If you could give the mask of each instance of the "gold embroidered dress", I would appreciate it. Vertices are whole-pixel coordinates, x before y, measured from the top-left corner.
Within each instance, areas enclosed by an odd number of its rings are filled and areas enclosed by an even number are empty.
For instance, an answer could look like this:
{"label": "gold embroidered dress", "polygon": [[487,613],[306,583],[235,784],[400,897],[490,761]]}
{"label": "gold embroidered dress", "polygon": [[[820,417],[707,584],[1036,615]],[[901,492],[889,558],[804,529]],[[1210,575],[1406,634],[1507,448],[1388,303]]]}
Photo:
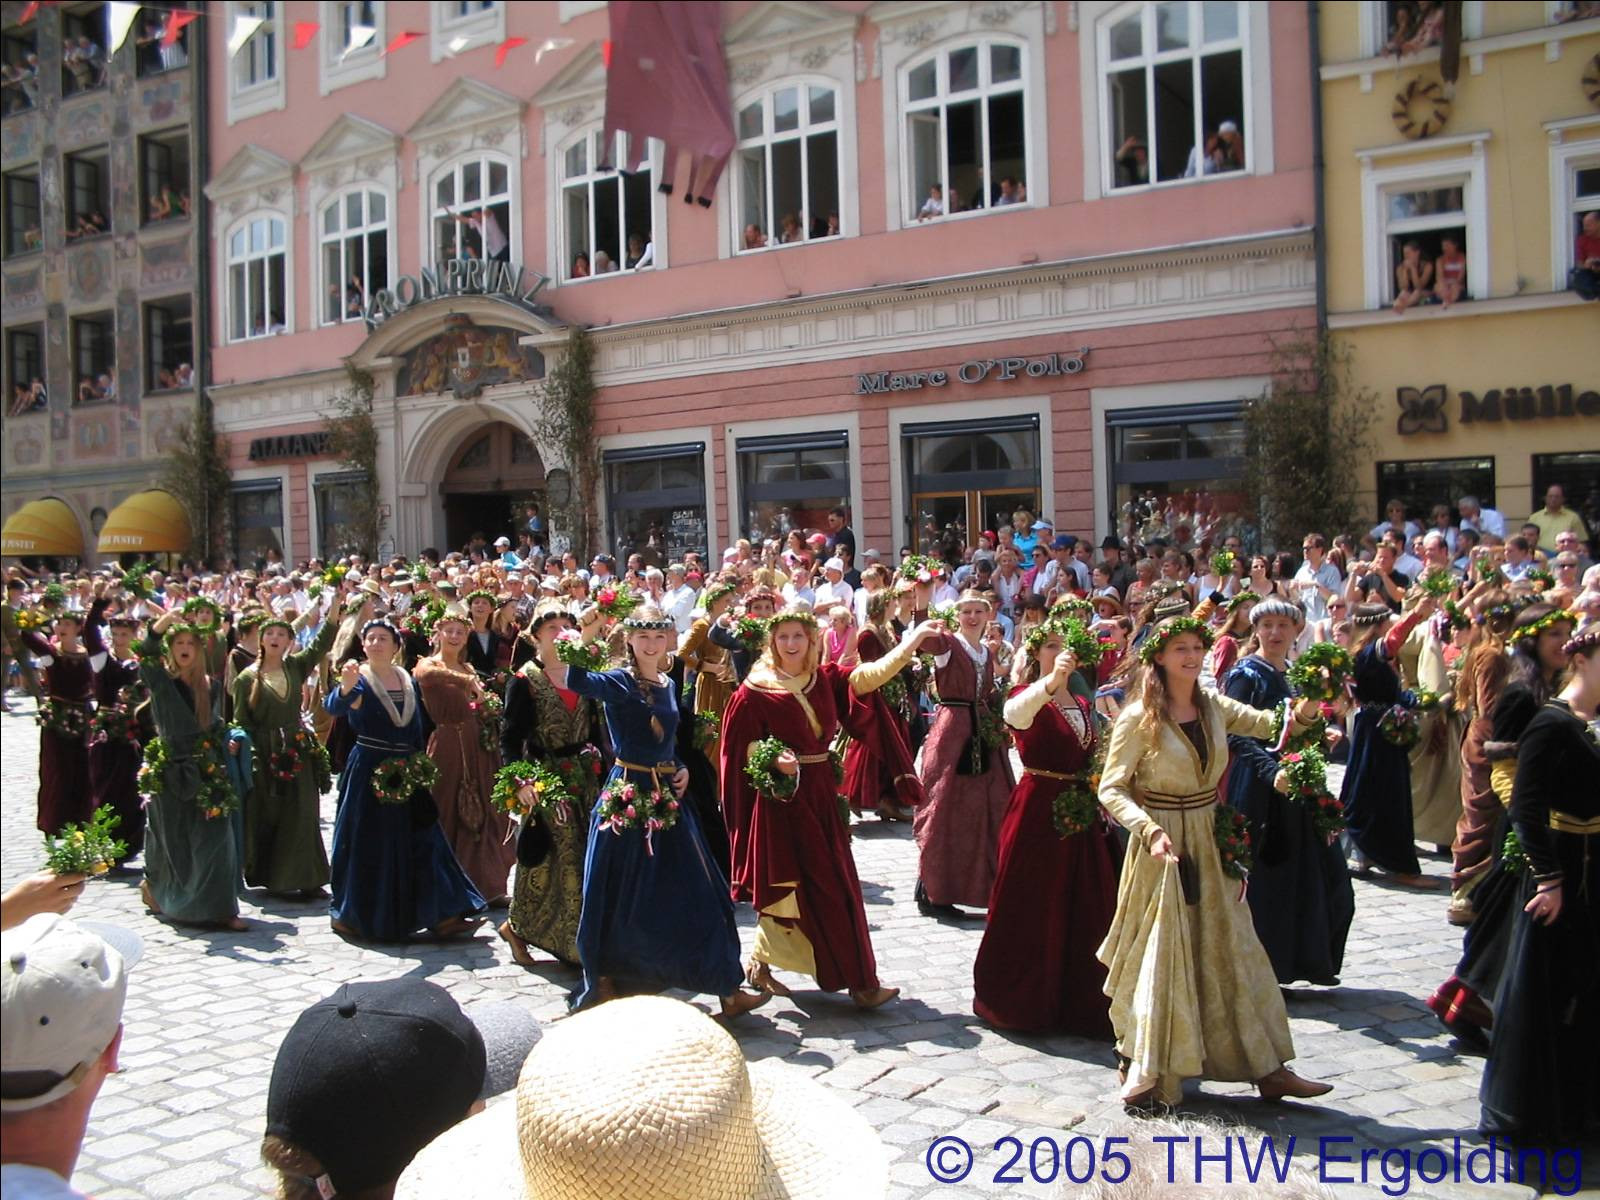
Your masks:
{"label": "gold embroidered dress", "polygon": [[[1286,1010],[1271,964],[1255,933],[1250,909],[1241,897],[1239,882],[1223,873],[1213,834],[1218,784],[1228,764],[1228,733],[1268,740],[1273,735],[1273,710],[1258,710],[1214,693],[1197,692],[1200,726],[1209,751],[1204,766],[1194,744],[1172,720],[1163,721],[1154,737],[1139,729],[1144,705],[1135,701],[1122,710],[1112,731],[1098,800],[1132,835],[1120,878],[1115,916],[1096,957],[1109,969],[1106,984],[1119,1055],[1131,1060],[1126,1095],[1154,1086],[1156,1100],[1173,1105],[1182,1099],[1182,1079],[1197,1077],[1226,1081],[1255,1081],[1273,1072],[1294,1054]],[[1197,903],[1186,903],[1177,864],[1158,861],[1147,850],[1159,831],[1169,834],[1175,855],[1192,860],[1199,883]]]}

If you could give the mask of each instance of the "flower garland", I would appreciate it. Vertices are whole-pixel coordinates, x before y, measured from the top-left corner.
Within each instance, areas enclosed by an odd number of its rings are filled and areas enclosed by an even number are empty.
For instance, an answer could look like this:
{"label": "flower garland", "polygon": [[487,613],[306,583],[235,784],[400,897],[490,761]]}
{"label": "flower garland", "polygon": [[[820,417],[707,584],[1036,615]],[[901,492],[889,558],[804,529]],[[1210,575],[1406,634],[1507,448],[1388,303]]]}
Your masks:
{"label": "flower garland", "polygon": [[115,862],[127,854],[127,842],[112,837],[112,832],[122,821],[109,804],[97,809],[87,822],[65,824],[55,836],[45,834],[46,870],[57,875],[80,874],[91,876],[104,875]]}
{"label": "flower garland", "polygon": [[564,755],[554,759],[550,765],[558,773],[567,789],[575,794],[586,789],[585,781],[592,783],[602,778],[605,772],[603,757],[599,749],[591,744],[586,744],[574,755]]}
{"label": "flower garland", "polygon": [[648,792],[624,778],[604,788],[597,799],[598,828],[607,829],[619,837],[626,829],[640,829],[644,831],[647,854],[653,855],[652,837],[654,833],[672,828],[678,823],[680,805],[677,799],[654,788]]}
{"label": "flower garland", "polygon": [[720,738],[720,717],[716,712],[708,710],[694,713],[694,724],[692,736],[692,743],[695,748],[702,751],[710,749]]}
{"label": "flower garland", "polygon": [[138,747],[138,727],[131,707],[118,703],[99,706],[89,720],[89,741],[91,745],[111,743],[121,743]]}
{"label": "flower garland", "polygon": [[734,634],[744,650],[752,657],[759,655],[764,648],[770,625],[766,619],[748,615],[739,618],[735,623]]}
{"label": "flower garland", "polygon": [[39,609],[31,608],[19,609],[15,616],[19,632],[35,632],[48,626],[53,617]]}
{"label": "flower garland", "polygon": [[1105,742],[1097,737],[1095,750],[1088,764],[1062,784],[1062,788],[1052,800],[1052,824],[1058,836],[1063,839],[1083,832],[1090,828],[1098,814],[1098,791],[1104,767]]}
{"label": "flower garland", "polygon": [[415,791],[432,789],[438,778],[438,766],[425,752],[418,751],[408,755],[396,756],[385,759],[374,769],[371,782],[373,796],[378,802],[388,804],[401,804],[409,802]]}
{"label": "flower garland", "polygon": [[1456,586],[1456,582],[1451,572],[1447,568],[1437,567],[1423,573],[1417,581],[1417,586],[1426,594],[1441,601],[1451,596]]}
{"label": "flower garland", "polygon": [[1420,720],[1415,710],[1398,703],[1386,709],[1380,719],[1378,728],[1380,733],[1390,744],[1403,749],[1408,749],[1416,745],[1420,738]]}
{"label": "flower garland", "polygon": [[1008,745],[1011,740],[1011,730],[1003,718],[1004,695],[996,688],[988,700],[976,703],[973,709],[975,716],[977,736],[985,749],[992,752]]}
{"label": "flower garland", "polygon": [[[432,639],[434,627],[447,607],[442,597],[433,596],[421,607],[412,607],[400,618],[400,627],[404,633],[427,639]],[[357,593],[358,598],[365,593]]]}
{"label": "flower garland", "polygon": [[560,662],[570,667],[578,667],[588,671],[597,672],[607,670],[610,660],[609,647],[598,639],[585,643],[577,630],[565,629],[556,634],[554,643],[556,655]]}
{"label": "flower garland", "polygon": [[1579,614],[1569,610],[1557,609],[1536,620],[1515,630],[1516,640],[1535,639],[1547,630],[1557,624],[1566,623],[1576,627],[1580,620]]}
{"label": "flower garland", "polygon": [[503,727],[504,703],[496,692],[486,691],[481,700],[476,700],[469,703],[469,708],[476,716],[478,723],[478,737],[480,748],[488,752],[498,752]]}
{"label": "flower garland", "polygon": [[624,584],[599,588],[594,597],[595,603],[602,615],[617,620],[626,619],[638,606],[641,600],[633,590]]}
{"label": "flower garland", "polygon": [[[239,807],[238,797],[230,781],[217,737],[210,734],[203,734],[195,740],[190,759],[195,765],[199,779],[199,785],[193,802],[207,820],[228,817]],[[146,807],[164,798],[167,788],[166,773],[173,760],[165,739],[156,736],[145,748],[144,760],[137,777],[137,786]]]}
{"label": "flower garland", "polygon": [[943,560],[932,556],[913,554],[903,559],[898,568],[898,575],[903,580],[930,586],[934,581],[943,576],[947,568]]}
{"label": "flower garland", "polygon": [[1214,641],[1213,633],[1205,623],[1193,617],[1185,616],[1170,619],[1157,628],[1141,645],[1139,652],[1142,661],[1149,665],[1163,651],[1172,639],[1185,633],[1197,635],[1208,650]]}
{"label": "flower garland", "polygon": [[291,744],[280,750],[269,752],[267,759],[267,769],[270,776],[281,782],[292,782],[298,777],[300,766],[300,757],[297,747]]}
{"label": "flower garland", "polygon": [[1308,748],[1287,753],[1280,759],[1280,764],[1287,774],[1289,786],[1288,797],[1310,810],[1313,828],[1318,837],[1327,842],[1344,830],[1345,822],[1341,803],[1329,791],[1326,780],[1326,760],[1319,748]]}
{"label": "flower garland", "polygon": [[709,612],[712,605],[726,595],[737,591],[738,585],[735,581],[724,580],[707,585],[700,599],[701,607]]}
{"label": "flower garland", "polygon": [[1297,732],[1291,730],[1286,742],[1284,736],[1284,724],[1291,719],[1288,705],[1279,704],[1273,711],[1273,727],[1271,737],[1267,740],[1271,746],[1283,745],[1288,751],[1322,750],[1328,726],[1326,718],[1319,715],[1313,723]]}
{"label": "flower garland", "polygon": [[184,635],[192,636],[199,642],[203,644],[207,637],[212,636],[213,630],[193,624],[182,622],[170,625],[162,637],[161,645],[163,654],[171,648],[176,639]]}
{"label": "flower garland", "polygon": [[562,773],[546,765],[520,760],[500,768],[496,773],[490,801],[496,809],[515,819],[524,812],[539,812],[551,815],[557,824],[565,825],[571,821],[576,798]]}
{"label": "flower garland", "polygon": [[1351,685],[1354,668],[1354,660],[1347,649],[1333,642],[1318,642],[1308,647],[1287,670],[1286,677],[1290,685],[1301,696],[1325,703],[1343,697]]}
{"label": "flower garland", "polygon": [[1555,578],[1553,573],[1542,567],[1532,567],[1525,574],[1523,578],[1534,590],[1541,593],[1555,585]]}
{"label": "flower garland", "polygon": [[1212,573],[1220,579],[1226,579],[1232,572],[1237,557],[1231,550],[1221,550],[1212,554],[1209,561]]}
{"label": "flower garland", "polygon": [[893,712],[901,713],[908,698],[908,690],[906,681],[901,674],[895,674],[878,689],[878,693]]}
{"label": "flower garland", "polygon": [[799,783],[798,772],[791,775],[778,771],[775,764],[778,757],[791,749],[778,738],[769,736],[754,743],[750,749],[744,771],[758,795],[785,801],[790,800],[796,794]]}
{"label": "flower garland", "polygon": [[1241,880],[1246,879],[1253,864],[1253,856],[1246,818],[1243,813],[1225,804],[1217,804],[1214,811],[1213,832],[1222,871],[1228,877]]}
{"label": "flower garland", "polygon": [[319,794],[326,792],[332,784],[332,767],[330,758],[326,748],[311,729],[301,726],[296,729],[293,736],[293,743],[301,763],[310,762],[316,787]]}
{"label": "flower garland", "polygon": [[184,603],[180,611],[182,616],[191,617],[202,612],[208,612],[211,618],[210,622],[203,625],[197,621],[191,623],[191,627],[204,633],[213,632],[223,619],[223,610],[215,601],[203,596],[193,596]]}
{"label": "flower garland", "polygon": [[1261,594],[1248,590],[1236,593],[1225,602],[1224,611],[1231,616],[1242,605],[1259,603],[1262,599]]}
{"label": "flower garland", "polygon": [[36,713],[36,720],[41,729],[63,739],[82,742],[88,735],[91,724],[90,712],[84,706],[53,697],[47,697]]}

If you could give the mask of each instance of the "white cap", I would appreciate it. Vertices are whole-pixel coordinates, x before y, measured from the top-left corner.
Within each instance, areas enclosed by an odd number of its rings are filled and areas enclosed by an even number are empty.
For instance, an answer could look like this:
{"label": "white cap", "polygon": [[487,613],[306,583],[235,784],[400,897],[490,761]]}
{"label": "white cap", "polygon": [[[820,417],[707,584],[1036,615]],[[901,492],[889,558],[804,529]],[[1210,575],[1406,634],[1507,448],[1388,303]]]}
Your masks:
{"label": "white cap", "polygon": [[17,1112],[38,1108],[72,1092],[83,1082],[98,1057],[113,1040],[121,1020],[127,985],[126,972],[141,956],[142,944],[136,935],[113,926],[72,922],[56,914],[39,914],[0,936],[0,1072],[4,1072],[0,1111]]}
{"label": "white cap", "polygon": [[835,557],[830,557],[823,565],[823,570],[836,570],[843,572],[845,568],[842,559]]}
{"label": "white cap", "polygon": [[510,538],[503,536],[497,538],[493,544],[498,547],[503,545],[506,546],[511,546]]}
{"label": "white cap", "polygon": [[1226,133],[1239,133],[1237,124],[1231,120],[1223,120],[1219,126],[1219,132]]}

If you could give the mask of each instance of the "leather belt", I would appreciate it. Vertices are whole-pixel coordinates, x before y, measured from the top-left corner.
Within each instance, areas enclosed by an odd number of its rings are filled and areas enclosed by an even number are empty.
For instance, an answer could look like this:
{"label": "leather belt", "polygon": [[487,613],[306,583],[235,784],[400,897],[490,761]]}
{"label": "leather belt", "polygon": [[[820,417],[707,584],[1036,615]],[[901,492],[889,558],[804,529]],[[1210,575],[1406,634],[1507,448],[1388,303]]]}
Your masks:
{"label": "leather belt", "polygon": [[1558,832],[1586,836],[1600,835],[1600,816],[1585,818],[1579,818],[1557,810],[1551,810],[1548,819],[1549,828]]}
{"label": "leather belt", "polygon": [[1148,809],[1175,811],[1198,809],[1215,802],[1217,796],[1216,789],[1203,792],[1180,796],[1157,793],[1143,793],[1140,799],[1144,807]]}

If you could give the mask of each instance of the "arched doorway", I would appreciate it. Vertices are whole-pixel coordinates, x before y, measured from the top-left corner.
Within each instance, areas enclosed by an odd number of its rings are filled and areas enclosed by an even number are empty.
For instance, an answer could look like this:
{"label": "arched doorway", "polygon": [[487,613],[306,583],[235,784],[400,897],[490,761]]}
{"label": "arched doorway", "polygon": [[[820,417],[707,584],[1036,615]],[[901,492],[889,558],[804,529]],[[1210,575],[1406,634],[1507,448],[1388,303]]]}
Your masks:
{"label": "arched doorway", "polygon": [[478,533],[491,545],[498,536],[508,536],[515,546],[518,534],[526,529],[526,505],[537,503],[544,507],[545,472],[537,447],[530,437],[505,422],[493,422],[470,430],[449,457],[439,489],[443,498],[447,546],[452,549],[462,548]]}

